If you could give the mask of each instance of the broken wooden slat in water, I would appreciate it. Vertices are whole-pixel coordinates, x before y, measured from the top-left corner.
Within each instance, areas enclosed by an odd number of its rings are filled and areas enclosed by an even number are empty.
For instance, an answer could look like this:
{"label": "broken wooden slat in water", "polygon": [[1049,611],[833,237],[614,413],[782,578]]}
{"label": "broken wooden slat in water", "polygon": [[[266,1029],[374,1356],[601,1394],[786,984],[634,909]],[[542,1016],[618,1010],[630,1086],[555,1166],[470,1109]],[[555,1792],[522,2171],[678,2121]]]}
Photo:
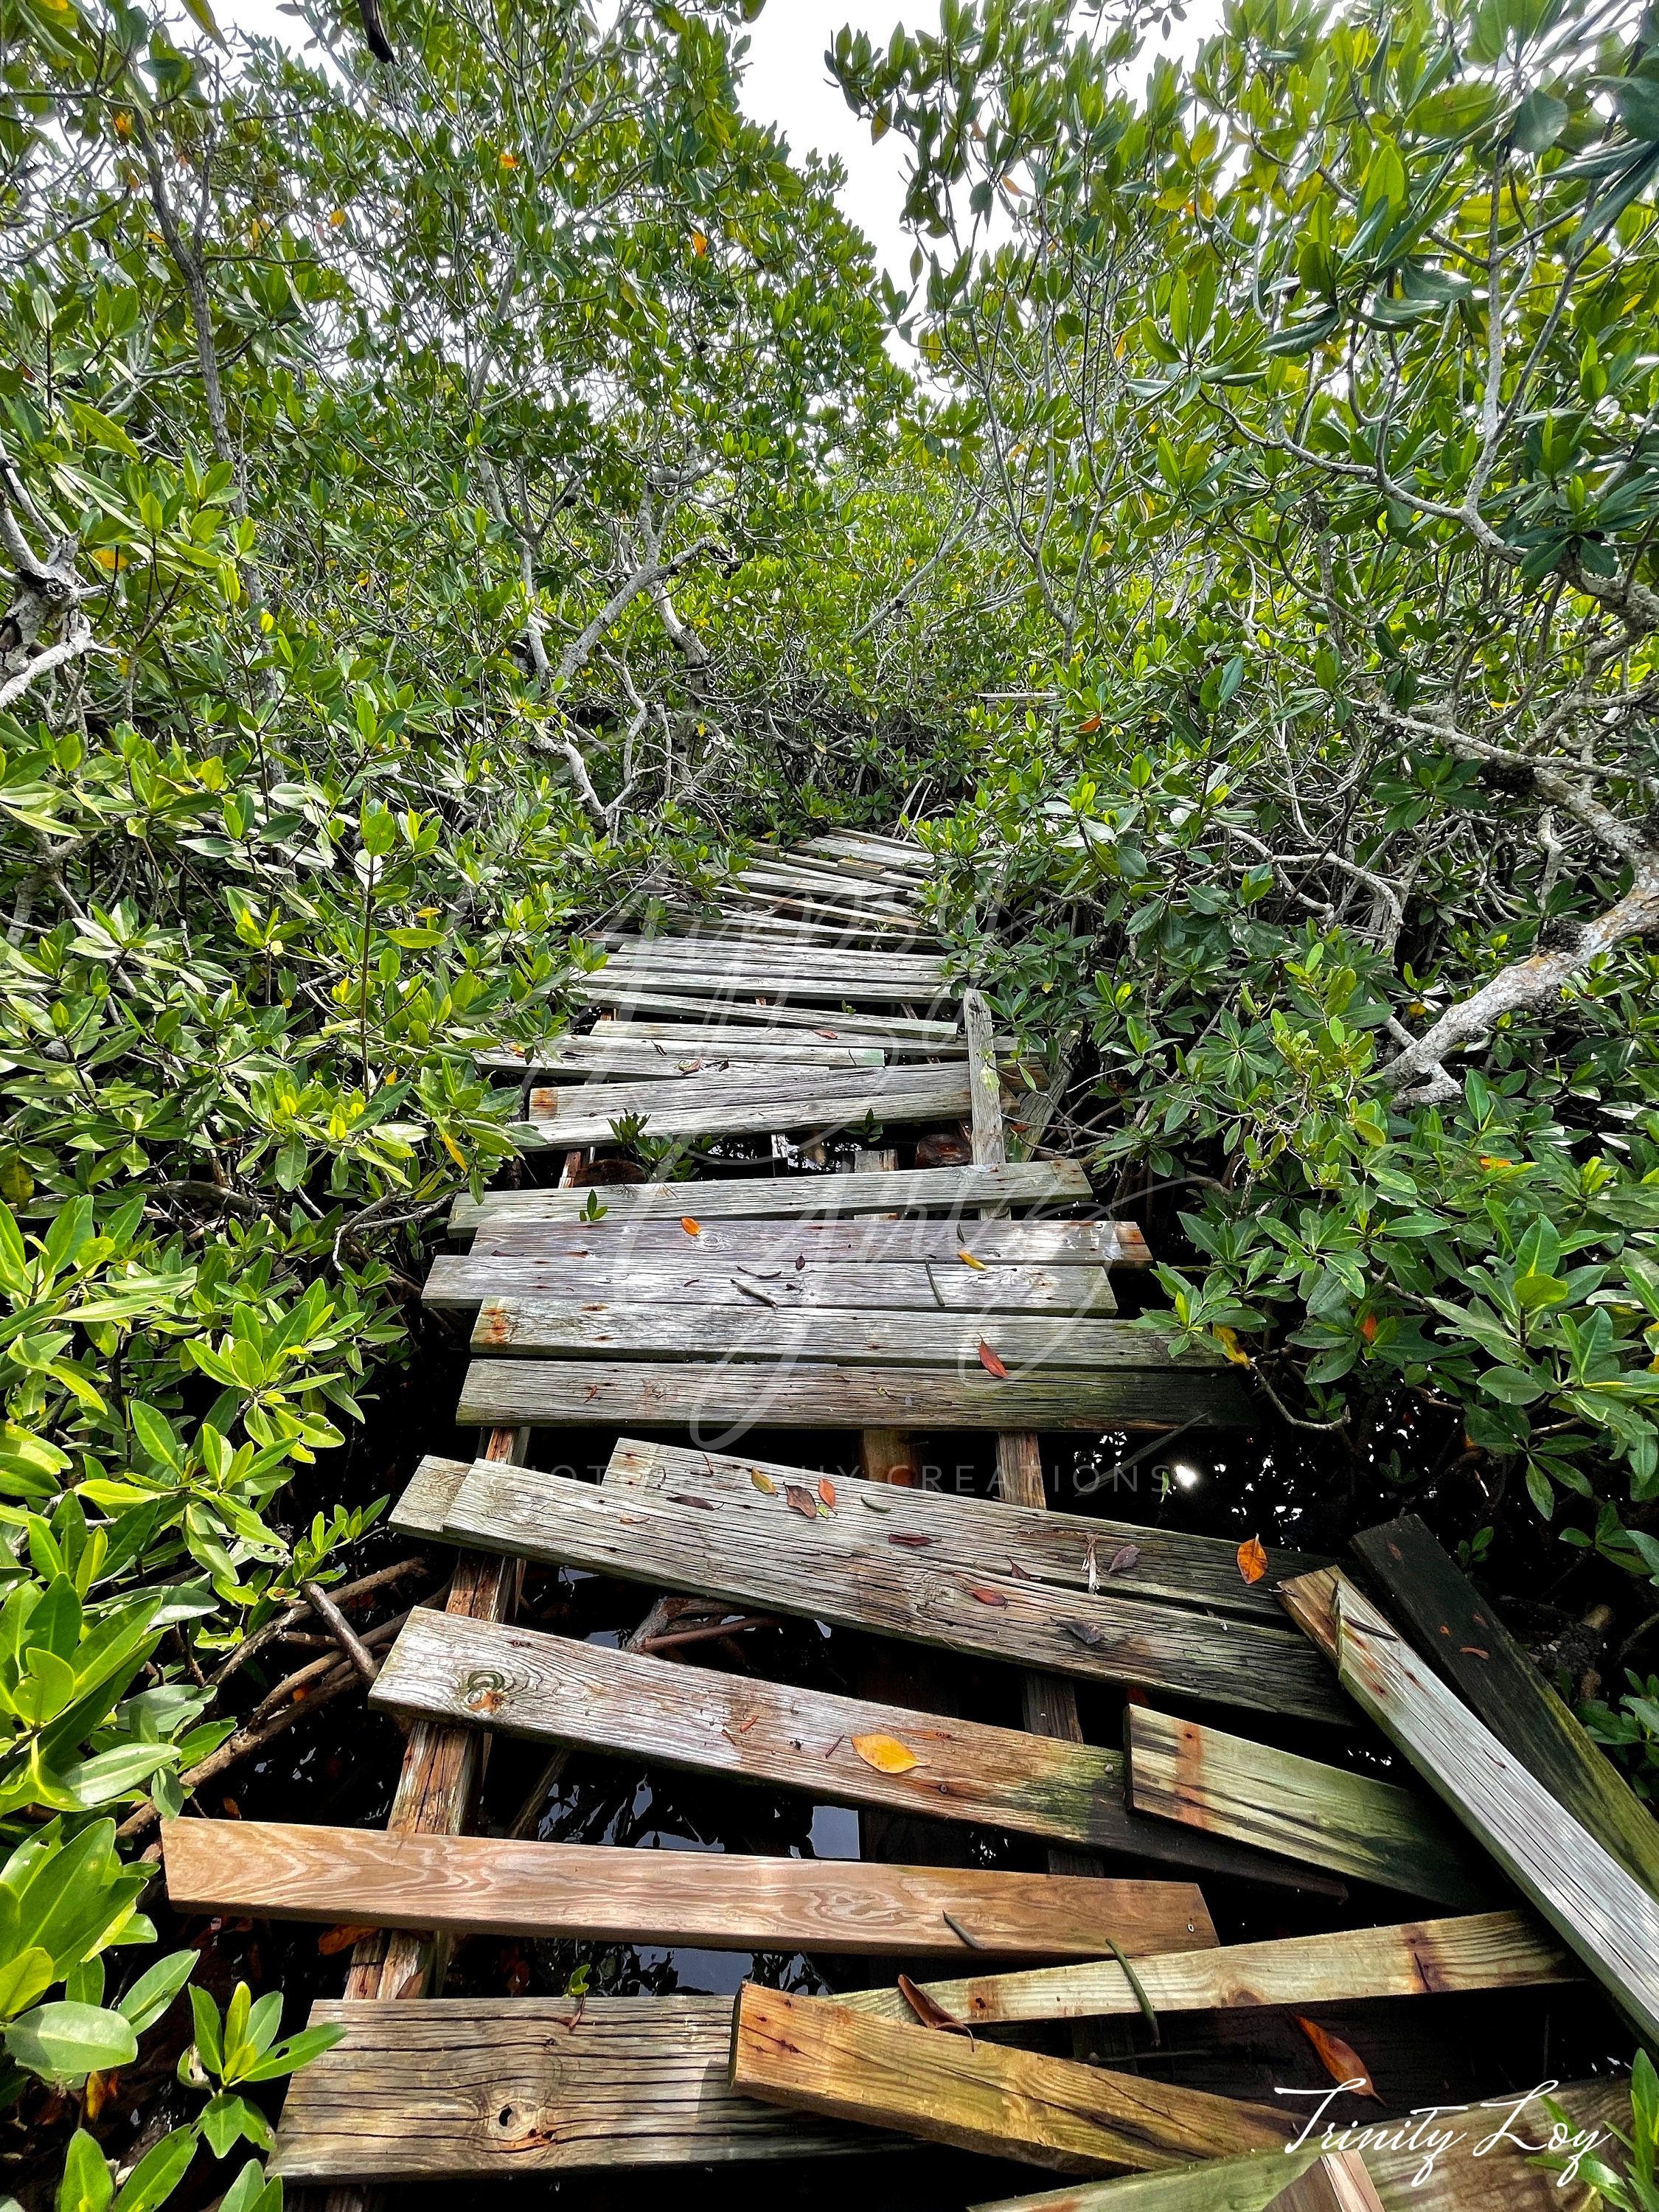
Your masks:
{"label": "broken wooden slat in water", "polygon": [[[1091,1185],[1076,1162],[1020,1163],[999,1170],[955,1168],[897,1171],[872,1190],[867,1178],[854,1175],[700,1181],[694,1186],[661,1182],[608,1187],[602,1194],[572,1188],[490,1192],[481,1200],[457,1199],[449,1218],[451,1236],[471,1237],[482,1225],[510,1220],[576,1221],[597,1197],[609,1219],[678,1218],[687,1212],[691,1188],[695,1189],[698,1219],[839,1218],[893,1211],[960,1212],[996,1201],[1026,1206],[1072,1206],[1091,1199]],[[1150,1265],[1151,1253],[1133,1224],[1118,1223],[1128,1265]]]}
{"label": "broken wooden slat in water", "polygon": [[1016,1576],[986,1546],[976,1561],[956,1566],[887,1526],[890,1516],[855,1512],[849,1484],[847,1508],[825,1518],[813,1477],[775,1485],[774,1494],[719,1495],[700,1487],[658,1493],[477,1462],[448,1508],[446,1540],[723,1600],[1093,1680],[1145,1683],[1197,1698],[1315,1718],[1340,1718],[1326,1671],[1304,1640],[1284,1630],[1117,1595],[1066,1592]]}
{"label": "broken wooden slat in water", "polygon": [[290,2183],[492,2179],[580,2169],[807,2157],[886,2148],[871,2133],[791,2118],[732,2093],[726,2081],[732,2005],[730,1997],[682,1995],[638,1998],[441,2000],[420,2004],[314,2002],[308,2025],[345,2024],[347,2039],[295,2075],[289,2084],[270,2172]]}
{"label": "broken wooden slat in water", "polygon": [[614,1121],[636,1115],[646,1123],[651,1138],[706,1137],[800,1129],[857,1127],[872,1117],[885,1123],[947,1120],[968,1109],[968,1086],[963,1064],[953,1061],[899,1070],[819,1073],[813,1086],[785,1087],[781,1073],[752,1087],[730,1079],[690,1076],[659,1083],[580,1086],[549,1094],[558,1101],[554,1113],[508,1124],[520,1151],[612,1144]]}
{"label": "broken wooden slat in water", "polygon": [[1659,1905],[1420,1661],[1383,1616],[1339,1570],[1326,1570],[1284,1584],[1280,1595],[1294,1618],[1338,1663],[1340,1681],[1607,1988],[1645,2038],[1659,2036]]}
{"label": "broken wooden slat in water", "polygon": [[[1028,1736],[1020,1732],[681,1665],[526,1631],[448,1621],[447,1616],[417,1608],[404,1625],[369,1695],[373,1705],[725,1776],[732,1780],[800,1790],[821,1802],[880,1806],[939,1819],[976,1822],[1080,1844],[1097,1844],[1183,1868],[1331,1891],[1331,1878],[1311,1872],[1304,1881],[1284,1863],[1129,1813],[1123,1804],[1121,1754]],[[854,1741],[865,1738],[878,1763],[861,1755]]]}
{"label": "broken wooden slat in water", "polygon": [[1411,1790],[1224,1734],[1219,1730],[1132,1705],[1125,1712],[1130,1803],[1143,1814],[1171,1820],[1345,1875],[1467,1911],[1491,1904],[1500,1887],[1491,1871],[1439,1810]]}
{"label": "broken wooden slat in water", "polygon": [[811,1365],[770,1370],[750,1364],[716,1364],[486,1359],[468,1367],[457,1418],[459,1424],[694,1428],[723,1443],[755,1427],[960,1429],[999,1429],[1013,1423],[1034,1430],[1096,1431],[1127,1425],[1249,1426],[1250,1402],[1230,1376],[1175,1366],[1121,1370],[1112,1374],[998,1380],[985,1372]]}
{"label": "broken wooden slat in water", "polygon": [[1355,1537],[1352,1548],[1382,1585],[1429,1661],[1448,1675],[1485,1724],[1607,1850],[1651,1893],[1659,1895],[1659,1821],[1638,1799],[1497,1615],[1456,1567],[1418,1516],[1407,1516]]}
{"label": "broken wooden slat in water", "polygon": [[1186,1881],[1061,1881],[1042,1875],[564,1844],[480,1837],[395,1834],[270,1823],[191,1819],[164,1822],[161,1833],[168,1896],[175,1909],[326,1923],[604,1942],[849,1954],[1087,1958],[1117,1942],[1132,1956],[1215,1945],[1217,1938],[1198,1887]]}
{"label": "broken wooden slat in water", "polygon": [[482,1299],[471,1340],[475,1352],[598,1359],[755,1360],[970,1370],[981,1364],[979,1347],[987,1341],[1013,1379],[1032,1372],[1176,1367],[1220,1374],[1226,1364],[1220,1352],[1175,1352],[1161,1334],[1115,1321],[1073,1316],[999,1315],[994,1319],[921,1311],[859,1313],[826,1308],[786,1314],[746,1301],[724,1307],[650,1306],[530,1298]]}
{"label": "broken wooden slat in water", "polygon": [[[1372,2122],[1360,2154],[1385,2212],[1583,2212],[1590,2200],[1583,2185],[1558,2186],[1556,2177],[1531,2165],[1532,2148],[1547,2141],[1551,2124],[1535,2098],[1511,2119],[1521,2098],[1499,2093],[1485,2105],[1445,2109],[1437,2119]],[[1191,2167],[1183,2174],[1150,2176],[1046,2191],[981,2204],[972,2212],[1269,2212],[1295,2167],[1290,2157],[1269,2153]],[[1630,2121],[1629,2086],[1620,2080],[1566,2084],[1550,2098],[1568,2114],[1574,2134],[1599,2136],[1602,2155],[1618,2168],[1623,2161],[1607,2131]],[[1318,2136],[1293,2159],[1307,2166],[1315,2162],[1321,2148]],[[1460,2136],[1457,2142],[1436,2151],[1432,2138],[1438,2129]]]}
{"label": "broken wooden slat in water", "polygon": [[[1196,1608],[1284,1628],[1283,1612],[1265,1586],[1243,1583],[1232,1542],[1170,1530],[1048,1512],[1038,1507],[919,1487],[896,1497],[885,1485],[873,1490],[858,1478],[838,1479],[837,1518],[819,1527],[825,1537],[874,1530],[914,1559],[971,1578],[1001,1572],[1060,1591],[1087,1593],[1092,1578],[1106,1595]],[[791,1481],[811,1487],[817,1478],[787,1465],[623,1437],[616,1444],[602,1480],[607,1488],[628,1488],[652,1497],[688,1489],[768,1516],[775,1512],[779,1498],[757,1488],[753,1477],[761,1472],[781,1490]],[[1276,1549],[1269,1553],[1269,1578],[1298,1575],[1324,1563],[1313,1554]]]}
{"label": "broken wooden slat in water", "polygon": [[[1224,1947],[1199,1954],[1138,1960],[1135,1972],[1153,2009],[1159,2014],[1313,2004],[1522,1988],[1583,1978],[1572,1956],[1529,1913],[1495,1912]],[[981,2026],[1138,2014],[1139,2001],[1115,1960],[1103,1958],[1086,1964],[925,1983],[922,1992],[957,2019]],[[896,2022],[915,2017],[896,1987],[848,1993],[839,2001]]]}
{"label": "broken wooden slat in water", "polygon": [[[476,1256],[621,1258],[647,1264],[720,1260],[753,1268],[813,1265],[933,1264],[944,1268],[967,1267],[964,1253],[984,1266],[1109,1267],[1135,1263],[1141,1241],[1137,1231],[1122,1236],[1114,1223],[1007,1220],[983,1223],[868,1218],[843,1221],[703,1220],[696,1212],[697,1185],[678,1185],[686,1212],[678,1218],[632,1218],[622,1214],[570,1224],[514,1221],[480,1224],[472,1246]],[[693,1232],[682,1226],[686,1218],[696,1223]]]}
{"label": "broken wooden slat in water", "polygon": [[915,1263],[817,1262],[753,1267],[712,1255],[705,1261],[690,1241],[678,1261],[659,1253],[635,1259],[624,1250],[544,1258],[440,1254],[432,1262],[422,1297],[431,1308],[468,1310],[493,1297],[532,1297],[581,1304],[608,1304],[750,1307],[776,1312],[801,1310],[949,1311],[989,1316],[1009,1311],[1112,1314],[1116,1302],[1105,1270],[1097,1267],[1030,1267],[1011,1264],[978,1270]]}
{"label": "broken wooden slat in water", "polygon": [[1080,2173],[1154,2168],[1244,2148],[1281,2149],[1300,2126],[1291,2114],[915,2026],[900,2027],[820,1998],[799,1997],[747,1983],[739,1992],[732,2038],[731,2083],[740,2093],[799,2112],[901,2130],[969,2150]]}

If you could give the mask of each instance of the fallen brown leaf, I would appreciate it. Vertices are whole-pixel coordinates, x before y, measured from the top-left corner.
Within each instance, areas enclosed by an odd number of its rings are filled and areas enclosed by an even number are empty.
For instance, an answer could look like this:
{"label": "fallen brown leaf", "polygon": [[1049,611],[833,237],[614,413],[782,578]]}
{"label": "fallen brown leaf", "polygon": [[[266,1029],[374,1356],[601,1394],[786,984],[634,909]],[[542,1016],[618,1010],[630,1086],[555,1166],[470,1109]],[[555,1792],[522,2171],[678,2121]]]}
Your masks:
{"label": "fallen brown leaf", "polygon": [[1268,1562],[1265,1548],[1257,1538],[1254,1537],[1239,1546],[1237,1556],[1240,1573],[1247,1583],[1253,1584],[1262,1579],[1268,1571]]}
{"label": "fallen brown leaf", "polygon": [[1382,2101],[1367,2068],[1350,2045],[1312,2018],[1294,2014],[1295,2022],[1306,2036],[1329,2076],[1355,2094]]}
{"label": "fallen brown leaf", "polygon": [[926,1991],[916,1985],[906,1975],[900,1973],[897,1978],[897,1987],[902,1996],[922,2025],[932,2029],[966,2035],[972,2041],[971,2028],[951,2015]]}
{"label": "fallen brown leaf", "polygon": [[996,1379],[1008,1379],[1008,1371],[1001,1359],[992,1347],[982,1340],[978,1345],[978,1357],[982,1366]]}
{"label": "fallen brown leaf", "polygon": [[785,1486],[787,1505],[809,1520],[816,1521],[818,1516],[817,1502],[811,1492],[801,1486],[791,1484]]}
{"label": "fallen brown leaf", "polygon": [[827,1476],[821,1479],[817,1486],[817,1496],[824,1506],[833,1511],[837,1503],[837,1493],[834,1484]]}
{"label": "fallen brown leaf", "polygon": [[372,1924],[339,1924],[325,1930],[318,1938],[317,1948],[319,1954],[331,1956],[355,1947],[357,1942],[376,1931]]}
{"label": "fallen brown leaf", "polygon": [[931,1546],[938,1540],[929,1535],[907,1532],[891,1533],[888,1539],[889,1544],[908,1548],[921,1548]]}
{"label": "fallen brown leaf", "polygon": [[994,1589],[983,1586],[969,1586],[969,1594],[981,1603],[994,1607],[1006,1607],[1008,1601],[1006,1595]]}
{"label": "fallen brown leaf", "polygon": [[1137,1564],[1140,1555],[1139,1546],[1129,1544],[1121,1547],[1113,1557],[1108,1566],[1107,1572],[1109,1576],[1130,1571]]}

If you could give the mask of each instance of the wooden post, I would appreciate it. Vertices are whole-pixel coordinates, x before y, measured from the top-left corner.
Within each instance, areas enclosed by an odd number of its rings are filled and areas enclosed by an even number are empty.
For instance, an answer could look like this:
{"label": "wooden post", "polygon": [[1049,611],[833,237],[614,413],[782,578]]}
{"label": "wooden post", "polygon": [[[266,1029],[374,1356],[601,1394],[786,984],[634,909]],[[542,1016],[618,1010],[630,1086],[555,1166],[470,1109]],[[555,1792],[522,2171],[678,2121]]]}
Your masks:
{"label": "wooden post", "polygon": [[1328,2154],[1273,2200],[1270,2212],[1383,2212],[1382,2203],[1360,2153],[1349,2151]]}
{"label": "wooden post", "polygon": [[[860,1431],[860,1470],[866,1479],[906,1487],[917,1487],[919,1481],[909,1432],[898,1429],[876,1428]],[[898,1155],[894,1149],[862,1151],[856,1158],[854,1173],[896,1172]]]}
{"label": "wooden post", "polygon": [[[486,1743],[483,1731],[416,1720],[410,1729],[399,1780],[386,1825],[387,1832],[459,1835],[465,1825]],[[380,1931],[360,1939],[354,1949],[343,1995],[351,2001],[434,1996],[441,1986],[448,1946],[442,1939],[410,1931]],[[465,1553],[458,1556],[446,1612],[489,1622],[507,1620],[514,1610],[521,1571],[520,1563],[504,1557]],[[331,2189],[324,2199],[325,2212],[375,2212],[384,2199],[379,2191],[353,2185]],[[498,1429],[489,1433],[483,1446],[483,1457],[508,1463],[521,1460],[528,1448],[528,1430]]]}
{"label": "wooden post", "polygon": [[[1006,1165],[1006,1147],[989,1011],[981,994],[971,988],[963,996],[972,1109],[973,1164],[976,1166]],[[1021,1676],[1024,1725],[1028,1732],[1079,1743],[1084,1741],[1073,1685],[1061,1678],[1027,1672]],[[996,1447],[999,1494],[1006,1502],[1041,1510],[1047,1509],[1039,1439],[1031,1431],[999,1431]],[[1048,1866],[1052,1873],[1099,1875],[1104,1866],[1097,1856],[1056,1847],[1048,1852]],[[981,1216],[999,1210],[984,1207]]]}

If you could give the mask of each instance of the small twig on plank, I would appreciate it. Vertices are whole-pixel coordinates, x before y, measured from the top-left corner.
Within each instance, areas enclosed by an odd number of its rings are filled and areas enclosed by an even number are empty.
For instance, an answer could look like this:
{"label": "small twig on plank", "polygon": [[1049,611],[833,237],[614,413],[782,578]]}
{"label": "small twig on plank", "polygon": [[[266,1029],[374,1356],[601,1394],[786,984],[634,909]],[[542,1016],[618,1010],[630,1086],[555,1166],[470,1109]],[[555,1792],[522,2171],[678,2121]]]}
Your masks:
{"label": "small twig on plank", "polygon": [[308,1581],[301,1584],[302,1593],[366,1682],[372,1684],[379,1673],[379,1665],[332,1599],[315,1582]]}
{"label": "small twig on plank", "polygon": [[676,1631],[653,1637],[635,1647],[646,1654],[653,1654],[672,1648],[720,1639],[757,1628],[779,1626],[776,1616],[746,1616],[737,1620]]}

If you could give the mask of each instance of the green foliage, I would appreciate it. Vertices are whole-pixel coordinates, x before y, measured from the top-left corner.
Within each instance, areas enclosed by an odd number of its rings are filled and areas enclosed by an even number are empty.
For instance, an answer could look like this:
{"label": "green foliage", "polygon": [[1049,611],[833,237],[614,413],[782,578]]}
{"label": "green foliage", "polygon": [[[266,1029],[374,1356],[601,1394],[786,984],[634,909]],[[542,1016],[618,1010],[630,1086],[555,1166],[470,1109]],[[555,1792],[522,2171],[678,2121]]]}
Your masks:
{"label": "green foliage", "polygon": [[[1629,2131],[1613,2130],[1626,2154],[1623,2173],[1595,2154],[1580,2160],[1572,2169],[1576,2179],[1592,2191],[1592,2201],[1602,2202],[1617,2212],[1659,2212],[1659,2075],[1645,2049],[1637,2051],[1631,2079],[1632,2120]],[[1560,2173],[1568,2169],[1568,2157],[1548,2153],[1530,2161],[1542,2171]],[[1545,2108],[1551,2119],[1570,2134],[1572,2126],[1558,2108],[1547,2101]]]}

